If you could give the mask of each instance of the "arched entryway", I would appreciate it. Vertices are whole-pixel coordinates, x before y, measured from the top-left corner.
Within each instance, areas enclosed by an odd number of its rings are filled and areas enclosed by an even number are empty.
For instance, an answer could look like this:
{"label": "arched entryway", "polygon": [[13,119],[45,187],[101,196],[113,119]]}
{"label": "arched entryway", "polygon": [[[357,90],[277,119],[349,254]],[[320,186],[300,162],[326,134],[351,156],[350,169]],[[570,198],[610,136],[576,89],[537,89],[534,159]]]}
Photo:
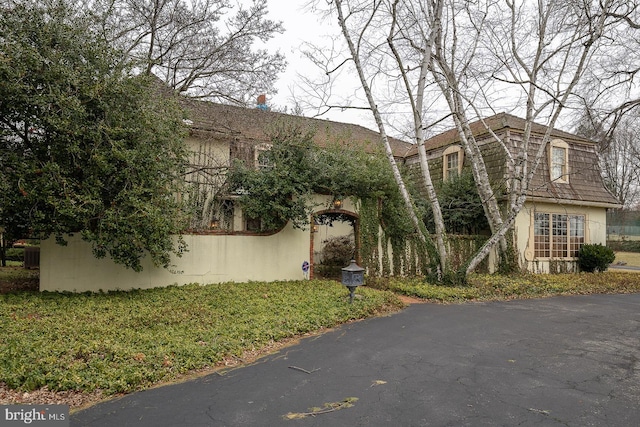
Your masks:
{"label": "arched entryway", "polygon": [[360,247],[358,225],[359,218],[356,213],[342,209],[326,209],[314,213],[311,218],[310,259],[310,267],[309,278],[340,279],[341,269],[349,264],[350,258],[360,262]]}

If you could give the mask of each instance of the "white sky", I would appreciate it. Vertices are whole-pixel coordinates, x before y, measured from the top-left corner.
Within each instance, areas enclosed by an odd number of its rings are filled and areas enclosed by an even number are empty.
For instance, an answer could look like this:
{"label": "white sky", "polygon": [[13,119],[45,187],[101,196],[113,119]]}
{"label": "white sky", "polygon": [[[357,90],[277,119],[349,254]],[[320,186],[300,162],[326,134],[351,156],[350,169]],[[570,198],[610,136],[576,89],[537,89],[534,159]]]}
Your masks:
{"label": "white sky", "polygon": [[[329,22],[321,22],[321,17],[309,9],[309,4],[314,0],[268,0],[269,19],[282,21],[285,30],[284,34],[275,36],[266,46],[271,51],[279,50],[286,56],[288,63],[287,71],[281,74],[276,84],[278,94],[267,94],[267,103],[279,110],[286,107],[291,112],[294,106],[294,98],[293,91],[297,100],[305,100],[302,90],[298,87],[301,83],[298,73],[311,78],[321,75],[320,70],[301,54],[300,49],[305,42],[323,46],[329,44],[331,35],[339,35],[339,28],[335,18]],[[377,130],[374,120],[370,111],[360,110],[339,110],[335,109],[319,117],[336,121],[359,124],[372,129]],[[347,97],[360,87],[360,82],[356,74],[347,75],[343,72],[340,76],[340,84],[339,89],[333,88],[334,95],[343,95]],[[402,112],[394,111],[397,126],[403,127],[410,123]],[[513,108],[518,102],[516,98],[505,96],[502,100],[508,100],[511,106],[504,104],[505,111],[518,114]],[[390,135],[398,136],[404,129],[393,129],[387,126],[387,131]],[[302,112],[306,116],[312,116],[316,115],[316,110],[304,107]],[[358,105],[366,107],[366,101],[362,100]],[[562,128],[561,121],[555,126]],[[325,2],[320,0],[321,6]]]}
{"label": "white sky", "polygon": [[[279,108],[286,107],[291,111],[294,106],[292,90],[297,98],[301,97],[301,91],[295,87],[299,82],[298,73],[310,76],[318,75],[319,71],[308,59],[304,58],[300,50],[304,42],[318,44],[329,43],[330,34],[340,34],[337,22],[323,23],[319,22],[321,18],[306,7],[310,0],[269,0],[268,7],[270,19],[282,21],[285,30],[284,34],[275,36],[267,45],[270,50],[278,49],[287,57],[288,65],[286,72],[281,74],[276,84],[278,90],[277,94],[267,94],[267,102]],[[370,111],[343,110],[334,110],[320,117],[342,122],[356,123],[371,128],[376,128]],[[348,77],[344,83],[347,91],[361,86],[356,75]],[[316,112],[310,109],[304,108],[303,112],[304,116],[313,116]],[[341,79],[345,80],[345,76],[341,75]]]}

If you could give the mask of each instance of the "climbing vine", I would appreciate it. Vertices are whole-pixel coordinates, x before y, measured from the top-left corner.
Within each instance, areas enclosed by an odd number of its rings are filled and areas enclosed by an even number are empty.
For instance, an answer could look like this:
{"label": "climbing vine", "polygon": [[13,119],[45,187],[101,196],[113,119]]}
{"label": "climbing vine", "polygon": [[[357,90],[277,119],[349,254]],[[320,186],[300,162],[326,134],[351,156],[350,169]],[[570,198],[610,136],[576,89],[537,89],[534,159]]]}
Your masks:
{"label": "climbing vine", "polygon": [[[229,177],[229,189],[241,195],[240,202],[246,215],[261,219],[262,231],[274,230],[290,220],[296,228],[305,228],[315,207],[312,202],[313,194],[333,195],[339,198],[351,197],[358,208],[361,261],[371,274],[384,275],[406,271],[409,267],[423,269],[425,257],[409,260],[408,256],[415,257],[418,252],[413,250],[407,251],[408,244],[413,238],[413,228],[392,175],[391,169],[383,153],[367,151],[346,141],[337,140],[322,147],[313,143],[314,134],[288,123],[280,123],[270,130],[272,149],[262,154],[261,169],[238,161],[233,165]],[[390,242],[394,254],[391,260],[386,250],[380,251],[379,247],[386,248]]]}
{"label": "climbing vine", "polygon": [[[277,125],[271,132],[271,150],[261,154],[261,169],[238,162],[233,165],[230,175],[230,188],[238,194],[245,214],[261,219],[262,231],[276,230],[289,220],[297,228],[306,228],[314,210],[313,199],[314,194],[332,195],[337,198],[351,197],[358,209],[358,231],[361,262],[370,275],[424,274],[436,270],[437,256],[435,248],[422,241],[414,229],[392,174],[390,165],[382,152],[372,152],[339,140],[321,147],[313,142],[314,134],[288,123]],[[470,174],[463,174],[458,179],[440,184],[438,191],[443,204],[449,207],[445,221],[449,229],[462,233],[475,233],[486,224],[481,204]],[[476,251],[485,239],[480,237],[453,238],[449,241],[452,264],[460,268],[468,257]],[[430,223],[430,210],[419,195],[416,208],[425,220],[425,233]],[[451,276],[451,282],[458,282],[459,278]],[[390,245],[392,249],[391,256],[387,249]]]}

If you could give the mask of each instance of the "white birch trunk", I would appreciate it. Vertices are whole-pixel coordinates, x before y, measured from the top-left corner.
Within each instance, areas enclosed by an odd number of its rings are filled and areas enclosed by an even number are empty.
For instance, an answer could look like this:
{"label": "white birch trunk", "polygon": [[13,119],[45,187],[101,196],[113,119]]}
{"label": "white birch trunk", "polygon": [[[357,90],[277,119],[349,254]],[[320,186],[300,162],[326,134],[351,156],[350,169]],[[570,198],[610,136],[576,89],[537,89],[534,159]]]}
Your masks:
{"label": "white birch trunk", "polygon": [[[424,226],[416,214],[412,200],[400,172],[392,151],[382,118],[373,96],[371,89],[367,81],[357,50],[349,33],[343,12],[343,4],[342,0],[335,0],[336,8],[338,15],[338,21],[352,58],[372,112],[382,140],[387,158],[392,168],[393,174],[415,229],[423,242],[427,242],[432,243],[430,237],[426,234]],[[447,259],[444,243],[443,245],[438,244],[437,247],[440,259],[439,262],[441,266]]]}

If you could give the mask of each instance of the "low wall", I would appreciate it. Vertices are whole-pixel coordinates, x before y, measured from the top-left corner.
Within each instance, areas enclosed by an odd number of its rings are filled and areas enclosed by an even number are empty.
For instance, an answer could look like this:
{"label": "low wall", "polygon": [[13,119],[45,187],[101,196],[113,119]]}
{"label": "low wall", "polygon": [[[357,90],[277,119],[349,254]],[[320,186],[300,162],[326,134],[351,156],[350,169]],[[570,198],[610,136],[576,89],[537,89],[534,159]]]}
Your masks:
{"label": "low wall", "polygon": [[41,242],[40,277],[40,291],[70,291],[74,292],[124,290],[196,283],[206,284],[211,283],[286,280],[303,279],[302,263],[309,260],[310,231],[294,229],[290,224],[274,235],[264,236],[226,235],[184,235],[189,250],[180,258],[174,257],[173,261],[175,265],[167,269],[155,267],[148,259],[143,260],[143,272],[137,273],[113,262],[110,258],[96,259],[91,252],[91,246],[78,236],[68,237],[68,246],[58,246],[52,238]]}

